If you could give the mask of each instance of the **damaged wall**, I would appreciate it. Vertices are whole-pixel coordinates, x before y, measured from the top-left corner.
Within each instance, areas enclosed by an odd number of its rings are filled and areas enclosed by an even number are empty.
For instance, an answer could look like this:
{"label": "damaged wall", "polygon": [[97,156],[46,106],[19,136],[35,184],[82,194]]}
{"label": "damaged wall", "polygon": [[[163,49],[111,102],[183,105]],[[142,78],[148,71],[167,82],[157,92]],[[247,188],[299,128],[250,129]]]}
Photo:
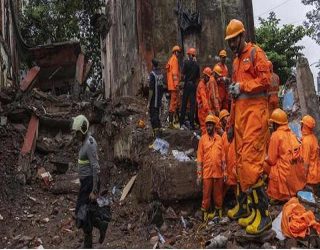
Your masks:
{"label": "damaged wall", "polygon": [[[143,85],[147,85],[147,80],[148,72],[151,68],[151,60],[155,55],[160,61],[161,65],[164,65],[170,56],[172,45],[179,44],[184,47],[184,52],[190,46],[196,47],[199,52],[199,62],[201,66],[209,65],[211,66],[215,63],[214,58],[219,50],[227,47],[224,38],[225,28],[228,22],[233,18],[237,18],[245,22],[248,40],[254,40],[254,27],[253,18],[252,1],[248,0],[212,1],[205,0],[200,2],[195,0],[186,1],[166,0],[137,0],[133,1],[119,0],[106,0],[106,5],[110,4],[110,12],[112,19],[112,26],[105,38],[102,38],[102,51],[103,79],[105,90],[105,97],[109,98],[122,95],[135,95]],[[178,10],[189,10],[193,13],[199,11],[202,24],[200,32],[192,32],[188,34],[181,34],[178,22]]]}
{"label": "damaged wall", "polygon": [[9,87],[12,83],[16,84],[18,80],[20,65],[20,59],[17,44],[17,38],[15,29],[14,16],[14,11],[12,8],[21,8],[21,1],[14,1],[14,4],[7,0],[1,0],[0,5],[0,41],[0,89],[4,87]]}

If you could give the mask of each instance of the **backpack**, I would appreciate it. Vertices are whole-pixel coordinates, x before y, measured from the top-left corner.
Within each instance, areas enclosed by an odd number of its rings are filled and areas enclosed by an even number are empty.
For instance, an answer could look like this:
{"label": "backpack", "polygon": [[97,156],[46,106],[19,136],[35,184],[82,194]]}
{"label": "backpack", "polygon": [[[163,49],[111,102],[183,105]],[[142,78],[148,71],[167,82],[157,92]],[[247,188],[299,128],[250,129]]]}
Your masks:
{"label": "backpack", "polygon": [[299,146],[293,146],[295,142],[293,140],[297,138],[295,136],[292,132],[291,136],[288,136],[288,141],[290,142],[291,146],[292,147],[288,150],[291,152],[290,166],[291,166],[289,174],[287,175],[286,182],[289,193],[291,197],[295,196],[297,192],[301,190],[305,187],[306,183],[306,175],[304,167],[304,163],[302,155],[302,148],[300,143]]}

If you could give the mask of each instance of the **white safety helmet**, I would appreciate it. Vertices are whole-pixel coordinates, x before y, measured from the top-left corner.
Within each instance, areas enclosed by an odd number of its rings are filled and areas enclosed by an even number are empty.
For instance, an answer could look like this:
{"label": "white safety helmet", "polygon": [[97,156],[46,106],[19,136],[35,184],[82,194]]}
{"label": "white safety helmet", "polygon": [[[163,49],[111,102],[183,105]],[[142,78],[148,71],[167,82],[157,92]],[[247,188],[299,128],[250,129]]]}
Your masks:
{"label": "white safety helmet", "polygon": [[[87,132],[89,128],[89,122],[87,118],[83,115],[78,115],[78,116],[73,118],[72,130],[76,131],[80,131],[81,133],[85,135]],[[83,125],[87,125],[86,126],[85,132],[83,129]]]}

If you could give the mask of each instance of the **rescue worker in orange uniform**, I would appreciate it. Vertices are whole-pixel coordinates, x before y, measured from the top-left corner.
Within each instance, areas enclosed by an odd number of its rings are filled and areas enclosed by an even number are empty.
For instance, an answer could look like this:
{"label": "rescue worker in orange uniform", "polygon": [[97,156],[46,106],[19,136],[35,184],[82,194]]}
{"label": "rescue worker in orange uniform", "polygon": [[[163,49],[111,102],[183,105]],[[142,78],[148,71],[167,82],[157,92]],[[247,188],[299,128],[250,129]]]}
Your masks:
{"label": "rescue worker in orange uniform", "polygon": [[[204,222],[217,216],[222,217],[223,189],[224,156],[222,145],[222,140],[220,136],[215,133],[215,125],[219,122],[219,118],[213,115],[208,115],[205,120],[206,127],[207,133],[202,135],[199,141],[197,153],[197,184],[199,185],[203,182],[203,194],[201,210],[203,211],[203,216]],[[211,208],[212,200],[214,201],[214,209]]]}
{"label": "rescue worker in orange uniform", "polygon": [[320,167],[318,164],[319,147],[317,138],[314,133],[313,130],[316,124],[314,118],[309,115],[307,115],[302,118],[301,124],[302,138],[302,155],[307,176],[307,184],[311,186],[315,192],[316,185],[320,183]]}
{"label": "rescue worker in orange uniform", "polygon": [[229,188],[236,190],[237,181],[236,172],[236,161],[235,150],[234,139],[230,144],[227,138],[227,126],[230,115],[228,111],[224,109],[220,111],[219,117],[220,123],[224,131],[223,135],[222,133],[222,138],[224,151],[226,163],[226,169],[225,173],[226,179],[225,184],[227,185],[225,191],[226,193]]}
{"label": "rescue worker in orange uniform", "polygon": [[166,67],[167,73],[167,80],[168,90],[170,94],[169,115],[169,126],[170,128],[174,128],[173,123],[174,114],[178,111],[179,95],[179,90],[180,74],[179,63],[178,58],[181,51],[180,47],[176,45],[172,49],[172,55],[167,63]]}
{"label": "rescue worker in orange uniform", "polygon": [[[220,109],[219,100],[219,90],[217,82],[215,77],[212,71],[211,70],[212,74],[209,81],[210,97],[211,111],[212,109],[213,114],[216,114],[214,115],[219,116]],[[209,68],[208,68],[208,69],[212,70]]]}
{"label": "rescue worker in orange uniform", "polygon": [[270,116],[271,115],[274,109],[279,108],[279,100],[278,96],[280,81],[279,76],[275,73],[273,71],[273,65],[271,61],[268,61],[269,66],[271,74],[271,83],[268,92],[269,112]]}
{"label": "rescue worker in orange uniform", "polygon": [[278,108],[273,111],[269,120],[273,127],[273,132],[270,139],[269,147],[268,151],[268,155],[266,159],[266,163],[271,166],[270,170],[268,188],[267,193],[270,198],[275,201],[286,201],[296,194],[291,193],[288,182],[287,177],[290,173],[292,154],[294,148],[298,149],[300,145],[295,135],[288,126],[288,121],[287,114],[281,109]]}
{"label": "rescue worker in orange uniform", "polygon": [[212,100],[210,92],[212,92],[210,83],[210,79],[212,74],[211,68],[207,67],[203,70],[203,75],[198,84],[197,88],[196,97],[198,108],[198,118],[201,130],[202,135],[206,133],[206,131],[205,120],[209,113],[212,113],[212,108],[211,102]]}
{"label": "rescue worker in orange uniform", "polygon": [[215,66],[219,66],[222,70],[222,77],[228,77],[229,74],[227,65],[225,64],[227,56],[227,54],[226,50],[222,49],[224,50],[220,50],[219,53],[220,62],[218,62],[218,63],[214,65],[213,69],[214,71]]}
{"label": "rescue worker in orange uniform", "polygon": [[217,83],[218,91],[218,95],[219,105],[220,109],[224,109],[229,110],[229,103],[228,84],[228,78],[224,77],[222,68],[217,64],[214,68],[213,71],[214,76]]}
{"label": "rescue worker in orange uniform", "polygon": [[[254,44],[245,42],[245,29],[243,24],[240,20],[233,19],[229,23],[226,29],[226,39],[235,56],[233,64],[233,70],[232,83],[229,88],[229,92],[233,99],[230,122],[230,127],[228,131],[228,139],[231,142],[234,135],[237,158],[237,173],[239,178],[239,182],[237,193],[237,205],[232,209],[228,211],[228,216],[233,219],[239,219],[239,224],[245,227],[248,234],[258,234],[271,227],[272,221],[268,209],[268,200],[264,188],[265,184],[262,178],[263,164],[266,154],[266,146],[268,134],[268,116],[269,118],[267,91],[269,88],[271,75],[268,65],[266,56],[263,50]],[[248,195],[252,195],[254,199],[252,205],[255,209],[250,211],[248,204]]]}

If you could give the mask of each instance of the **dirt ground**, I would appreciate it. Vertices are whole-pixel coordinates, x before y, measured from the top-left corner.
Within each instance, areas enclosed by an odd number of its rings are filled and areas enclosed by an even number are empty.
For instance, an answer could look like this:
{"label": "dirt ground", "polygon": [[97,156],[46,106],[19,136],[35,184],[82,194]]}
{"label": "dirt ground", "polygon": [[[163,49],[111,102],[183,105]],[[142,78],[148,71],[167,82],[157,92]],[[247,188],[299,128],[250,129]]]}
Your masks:
{"label": "dirt ground", "polygon": [[[72,105],[71,113],[63,117],[73,116],[81,112],[86,113],[94,121],[98,113],[102,122],[93,122],[92,130],[99,146],[99,160],[101,167],[102,190],[107,192],[108,197],[112,199],[112,219],[109,225],[106,239],[102,245],[98,243],[99,232],[94,229],[94,248],[204,248],[207,241],[218,235],[223,235],[228,239],[223,247],[230,248],[295,248],[300,247],[305,248],[318,245],[309,245],[308,239],[278,241],[273,236],[268,240],[253,240],[247,239],[240,234],[245,231],[234,221],[221,221],[202,227],[200,207],[202,197],[196,196],[191,199],[172,201],[162,201],[155,199],[148,202],[138,201],[136,194],[138,185],[134,185],[131,191],[124,201],[119,201],[123,188],[132,177],[142,171],[143,160],[149,157],[151,162],[159,167],[165,168],[162,164],[158,165],[160,157],[158,152],[153,152],[149,146],[153,141],[144,102],[133,98],[123,98],[111,107],[105,116],[86,104],[89,109],[82,109],[77,105]],[[0,242],[0,248],[81,248],[83,239],[81,230],[75,228],[74,211],[79,185],[77,181],[76,162],[79,145],[73,141],[69,142],[68,133],[52,129],[46,129],[46,125],[40,125],[37,147],[32,162],[32,177],[26,186],[19,185],[15,177],[19,155],[24,136],[28,125],[27,121],[19,123],[14,123],[10,121],[4,126],[0,126]],[[167,131],[162,136],[179,150],[185,150],[195,144],[194,139],[188,141],[184,138],[193,138],[191,132]],[[55,185],[49,190],[37,176],[37,172],[40,167],[44,167],[52,174]],[[38,146],[44,142],[52,143],[57,150],[53,152],[43,152],[43,147]],[[271,206],[271,215],[273,219],[281,212],[281,206]],[[62,162],[62,166],[67,166],[67,172],[59,172],[53,162]],[[233,195],[226,197],[226,206],[232,207]],[[138,128],[137,123],[140,119],[146,122],[146,128]],[[170,162],[174,161],[171,155]]]}

